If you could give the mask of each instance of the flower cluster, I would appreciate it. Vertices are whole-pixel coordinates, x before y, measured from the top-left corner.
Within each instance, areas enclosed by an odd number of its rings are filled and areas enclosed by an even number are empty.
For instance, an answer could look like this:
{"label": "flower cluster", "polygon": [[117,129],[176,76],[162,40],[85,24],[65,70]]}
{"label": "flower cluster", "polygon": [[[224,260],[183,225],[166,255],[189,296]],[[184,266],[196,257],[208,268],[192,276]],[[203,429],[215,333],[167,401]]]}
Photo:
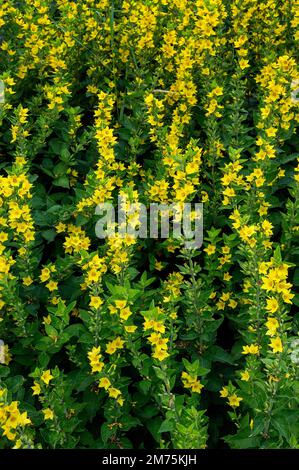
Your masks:
{"label": "flower cluster", "polygon": [[[0,8],[0,414],[0,448],[191,448],[220,447],[223,440],[230,448],[298,448],[298,323],[299,145],[298,49],[299,33],[298,1],[252,0],[101,0],[16,2],[4,0]],[[161,208],[157,224],[160,232],[168,206],[169,234],[156,237],[147,226],[148,237],[136,236],[141,230],[140,208],[150,213],[152,205]],[[203,203],[203,247],[187,244],[198,223],[195,203]],[[187,204],[191,208],[178,237],[173,230],[181,219]],[[115,208],[114,219],[105,216],[107,202]],[[128,212],[125,222],[118,211]],[[99,236],[99,224],[106,236]]]}

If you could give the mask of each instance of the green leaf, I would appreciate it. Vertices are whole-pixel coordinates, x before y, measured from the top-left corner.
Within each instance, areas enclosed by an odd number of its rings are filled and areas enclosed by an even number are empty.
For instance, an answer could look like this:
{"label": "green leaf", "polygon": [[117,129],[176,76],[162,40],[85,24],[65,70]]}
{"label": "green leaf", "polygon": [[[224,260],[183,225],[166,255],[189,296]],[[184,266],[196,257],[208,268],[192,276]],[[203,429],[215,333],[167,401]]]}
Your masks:
{"label": "green leaf", "polygon": [[56,235],[57,235],[56,230],[52,229],[50,229],[41,232],[42,237],[46,239],[47,241],[51,242],[55,239]]}
{"label": "green leaf", "polygon": [[62,149],[65,144],[64,142],[59,140],[60,139],[52,139],[49,143],[49,145],[53,153],[58,155],[60,154]]}
{"label": "green leaf", "polygon": [[175,427],[175,423],[174,420],[166,419],[168,420],[163,421],[162,425],[160,427],[158,432],[160,433],[169,432],[173,431]]}
{"label": "green leaf", "polygon": [[138,383],[138,386],[144,395],[147,395],[151,387],[151,381],[147,380],[143,380]]}
{"label": "green leaf", "polygon": [[50,356],[43,351],[38,356],[38,362],[39,364],[42,369],[46,369],[48,365],[50,360]]}
{"label": "green leaf", "polygon": [[57,337],[58,335],[58,331],[51,325],[45,324],[45,330],[48,336],[53,337]]}
{"label": "green leaf", "polygon": [[299,269],[298,267],[295,271],[293,278],[293,282],[292,280],[293,285],[298,286],[299,286]]}
{"label": "green leaf", "polygon": [[101,437],[104,444],[107,444],[108,440],[114,435],[115,431],[113,427],[110,428],[107,423],[104,423],[101,427]]}
{"label": "green leaf", "polygon": [[277,246],[274,252],[274,253],[273,257],[276,265],[280,265],[282,261],[280,246]]}
{"label": "green leaf", "polygon": [[52,347],[53,343],[53,341],[48,337],[42,337],[41,339],[37,340],[37,342],[35,344],[35,348],[38,350],[45,351]]}
{"label": "green leaf", "polygon": [[218,346],[212,346],[207,352],[206,356],[210,359],[215,362],[220,362],[229,364],[234,365],[234,363],[229,353],[228,354],[225,350]]}
{"label": "green leaf", "polygon": [[53,180],[53,185],[65,188],[69,188],[69,179],[65,176],[61,176]]}
{"label": "green leaf", "polygon": [[157,417],[153,419],[147,421],[146,426],[156,441],[157,442],[159,442],[160,438],[160,433],[159,431],[161,427],[162,421],[161,423],[161,418]]}

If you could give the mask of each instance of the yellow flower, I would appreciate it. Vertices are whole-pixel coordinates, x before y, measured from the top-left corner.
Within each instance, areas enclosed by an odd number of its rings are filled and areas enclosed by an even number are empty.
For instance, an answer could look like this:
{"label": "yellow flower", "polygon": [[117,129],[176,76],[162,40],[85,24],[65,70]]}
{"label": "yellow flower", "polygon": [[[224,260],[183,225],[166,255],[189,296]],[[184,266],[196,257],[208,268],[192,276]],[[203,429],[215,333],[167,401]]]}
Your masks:
{"label": "yellow flower", "polygon": [[32,278],[29,276],[25,277],[23,279],[23,284],[26,286],[30,286],[33,282]]}
{"label": "yellow flower", "polygon": [[91,296],[91,300],[89,304],[90,307],[98,309],[103,303],[103,301],[100,297],[96,296]]}
{"label": "yellow flower", "polygon": [[251,354],[258,355],[259,353],[259,346],[254,344],[249,345],[243,346],[243,349],[242,354]]}
{"label": "yellow flower", "polygon": [[43,268],[41,272],[40,278],[42,282],[46,282],[50,277],[50,275],[51,273],[49,268]]}
{"label": "yellow flower", "polygon": [[220,395],[223,399],[224,398],[228,396],[228,389],[227,387],[223,387],[220,391]]}
{"label": "yellow flower", "polygon": [[279,327],[279,323],[277,319],[273,317],[268,317],[267,321],[265,324],[267,328],[267,330],[266,334],[269,336],[273,336],[275,335],[277,330]]}
{"label": "yellow flower", "polygon": [[119,310],[120,308],[120,310],[125,308],[127,304],[127,301],[125,300],[117,300],[115,301],[115,305]]}
{"label": "yellow flower", "polygon": [[239,63],[241,70],[245,70],[244,69],[249,67],[249,61],[244,59],[241,59],[239,62]]}
{"label": "yellow flower", "polygon": [[166,350],[162,349],[157,349],[157,347],[152,355],[152,357],[161,361],[165,360],[169,355],[169,354]]}
{"label": "yellow flower", "polygon": [[14,446],[13,445],[13,449],[20,449],[22,445],[22,443],[21,439],[17,439]]}
{"label": "yellow flower", "polygon": [[163,268],[163,263],[156,260],[155,263],[155,268],[157,271],[161,271]]}
{"label": "yellow flower", "polygon": [[165,327],[162,322],[154,321],[152,323],[152,327],[154,331],[162,333],[162,334],[165,333]]}
{"label": "yellow flower", "polygon": [[109,342],[106,347],[106,353],[111,355],[115,353],[117,349],[114,342],[112,341],[113,342]]}
{"label": "yellow flower", "polygon": [[108,308],[110,312],[111,315],[112,313],[112,315],[117,313],[117,309],[116,307],[112,305],[108,305]]}
{"label": "yellow flower", "polygon": [[122,309],[121,308],[120,314],[120,318],[123,320],[127,320],[132,314],[132,313],[129,307],[127,307]]}
{"label": "yellow flower", "polygon": [[169,339],[168,338],[164,338],[160,337],[156,342],[155,345],[157,350],[158,349],[162,349],[167,350],[167,344],[169,341]]}
{"label": "yellow flower", "polygon": [[99,388],[104,388],[106,390],[110,387],[111,383],[109,379],[106,377],[104,377],[100,379],[99,384],[98,383]]}
{"label": "yellow flower", "polygon": [[29,417],[28,419],[27,412],[22,412],[24,413],[19,414],[18,423],[19,426],[26,426],[24,425],[30,424],[32,423],[30,419]]}
{"label": "yellow flower", "polygon": [[104,363],[102,361],[98,360],[97,360],[93,362],[90,362],[91,367],[92,369],[92,373],[99,372],[101,372],[104,366]]}
{"label": "yellow flower", "polygon": [[35,381],[33,386],[31,388],[33,391],[33,396],[35,395],[39,395],[41,392],[41,388],[39,384],[40,383],[38,383]]}
{"label": "yellow flower", "polygon": [[100,353],[101,349],[99,345],[98,347],[93,347],[91,351],[88,352],[88,356],[91,368],[93,373],[97,372],[101,372],[104,366],[104,364],[101,360],[102,355]]}
{"label": "yellow flower", "polygon": [[274,297],[272,297],[268,299],[267,300],[266,310],[271,313],[274,313],[278,310],[279,306],[278,302],[277,301]]}
{"label": "yellow flower", "polygon": [[200,393],[202,388],[203,388],[203,386],[200,382],[200,380],[199,382],[198,380],[194,382],[191,386],[191,388],[192,392],[196,393]]}
{"label": "yellow flower", "polygon": [[45,370],[41,376],[41,379],[47,386],[52,379],[53,379],[53,375],[52,375],[50,370],[46,370],[46,372]]}
{"label": "yellow flower", "polygon": [[114,343],[117,349],[122,349],[124,345],[124,341],[119,337],[117,337],[114,341]]}
{"label": "yellow flower", "polygon": [[185,371],[183,371],[181,375],[182,377],[182,381],[184,385],[185,388],[191,388],[192,384],[196,382],[197,378],[197,376],[192,376]]}
{"label": "yellow flower", "polygon": [[230,406],[235,407],[239,407],[240,403],[243,399],[244,398],[239,397],[235,394],[232,395],[228,397],[228,402]]}
{"label": "yellow flower", "polygon": [[246,381],[246,382],[249,381],[250,377],[250,375],[248,371],[246,370],[242,372],[241,373],[241,380]]}
{"label": "yellow flower", "polygon": [[51,292],[57,290],[58,286],[58,283],[55,281],[52,280],[50,281],[46,284],[46,286]]}
{"label": "yellow flower", "polygon": [[293,294],[287,290],[282,290],[282,296],[285,303],[287,303],[292,304],[292,303],[291,299],[296,295],[294,294]]}
{"label": "yellow flower", "polygon": [[253,236],[256,231],[256,227],[254,225],[250,226],[245,225],[240,229],[239,233],[242,240],[246,242],[249,242],[249,239]]}
{"label": "yellow flower", "polygon": [[43,409],[42,411],[44,415],[44,419],[47,420],[52,420],[54,419],[54,415],[53,411],[49,408],[45,408],[47,409]]}
{"label": "yellow flower", "polygon": [[121,396],[121,391],[116,388],[112,387],[111,386],[108,390],[109,397],[113,398],[117,398],[120,394]]}
{"label": "yellow flower", "polygon": [[7,437],[7,439],[12,441],[15,440],[16,434],[16,433],[11,432],[11,428],[8,423],[2,425],[3,435]]}
{"label": "yellow flower", "polygon": [[265,220],[264,220],[262,224],[262,228],[266,236],[269,237],[272,235],[273,231],[273,226],[269,221]]}
{"label": "yellow flower", "polygon": [[234,299],[230,299],[228,305],[229,307],[234,309],[236,308],[238,304],[237,303]]}
{"label": "yellow flower", "polygon": [[208,247],[203,250],[209,255],[207,256],[209,256],[215,253],[216,251],[216,246],[211,244],[209,245],[208,246]]}
{"label": "yellow flower", "polygon": [[222,301],[220,301],[216,303],[216,306],[218,310],[224,310],[225,306],[225,303]]}
{"label": "yellow flower", "polygon": [[43,321],[42,323],[46,325],[47,323],[47,325],[51,324],[52,320],[50,315],[49,315],[45,317],[43,317]]}
{"label": "yellow flower", "polygon": [[274,128],[272,127],[265,130],[265,131],[268,137],[275,137],[277,133],[277,128]]}
{"label": "yellow flower", "polygon": [[88,352],[88,357],[90,361],[93,360],[94,360],[98,358],[100,354],[101,348],[100,346],[96,347],[94,346],[91,351]]}
{"label": "yellow flower", "polygon": [[273,353],[283,352],[283,346],[281,340],[279,336],[278,336],[275,338],[271,339],[270,344],[271,349],[272,347]]}
{"label": "yellow flower", "polygon": [[261,288],[267,291],[273,291],[274,289],[274,284],[275,286],[273,279],[272,279],[268,277],[262,277],[263,284],[262,284]]}
{"label": "yellow flower", "polygon": [[127,325],[126,327],[125,325],[125,330],[129,333],[134,333],[136,331],[137,327],[138,326],[132,325]]}
{"label": "yellow flower", "polygon": [[60,233],[65,231],[66,229],[66,224],[65,224],[61,222],[60,222],[56,225],[55,229],[56,228],[57,233]]}

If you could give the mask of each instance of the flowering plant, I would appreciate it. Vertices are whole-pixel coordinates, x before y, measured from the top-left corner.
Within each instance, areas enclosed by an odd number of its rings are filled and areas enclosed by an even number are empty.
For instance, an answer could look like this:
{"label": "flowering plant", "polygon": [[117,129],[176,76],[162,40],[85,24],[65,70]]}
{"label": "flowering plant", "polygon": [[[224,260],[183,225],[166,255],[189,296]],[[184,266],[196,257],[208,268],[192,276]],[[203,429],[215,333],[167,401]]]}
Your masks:
{"label": "flowering plant", "polygon": [[[0,337],[0,448],[199,448],[228,446],[232,448],[299,448],[298,371],[299,280],[298,255],[299,212],[298,57],[299,25],[299,0],[281,2],[274,0],[91,0],[22,1],[4,0],[0,7]],[[118,232],[101,240],[95,234],[98,204],[116,203],[120,195],[131,205],[203,203],[203,246],[190,249],[183,243],[187,237],[139,238]],[[136,212],[130,212],[129,225],[138,227]]]}

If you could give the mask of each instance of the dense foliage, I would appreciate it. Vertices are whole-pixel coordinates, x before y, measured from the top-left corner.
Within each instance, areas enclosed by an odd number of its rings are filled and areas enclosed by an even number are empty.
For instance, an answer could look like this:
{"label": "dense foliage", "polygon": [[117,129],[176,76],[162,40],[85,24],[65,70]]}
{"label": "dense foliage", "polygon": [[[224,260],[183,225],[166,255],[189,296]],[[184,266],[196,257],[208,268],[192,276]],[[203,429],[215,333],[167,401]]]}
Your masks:
{"label": "dense foliage", "polygon": [[[60,0],[0,1],[0,76],[5,88],[0,110],[0,337],[4,343],[4,364],[0,365],[0,448],[211,448],[227,446],[234,448],[299,448],[299,388],[298,285],[299,183],[298,82],[299,0]],[[119,195],[125,195],[130,203],[204,202],[204,240],[201,250],[185,249],[183,239],[146,239],[116,236],[101,240],[95,234],[97,204],[112,201],[116,204]]]}

